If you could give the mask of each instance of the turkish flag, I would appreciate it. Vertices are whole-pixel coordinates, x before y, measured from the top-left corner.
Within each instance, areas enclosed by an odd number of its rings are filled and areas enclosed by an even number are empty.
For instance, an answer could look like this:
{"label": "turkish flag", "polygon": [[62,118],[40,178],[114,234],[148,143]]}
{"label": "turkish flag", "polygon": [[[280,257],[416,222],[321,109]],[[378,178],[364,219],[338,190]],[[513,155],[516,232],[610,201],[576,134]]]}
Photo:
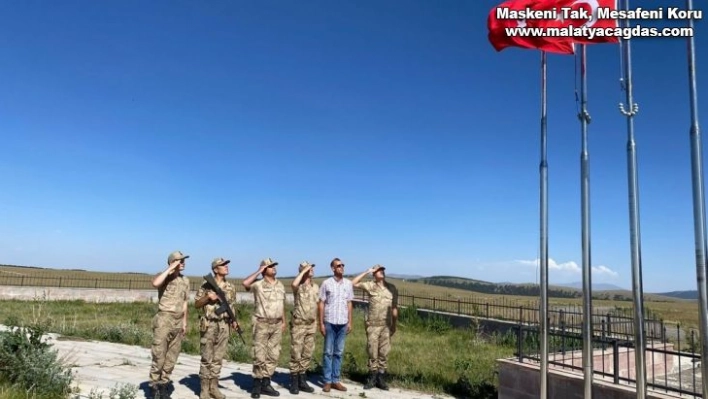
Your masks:
{"label": "turkish flag", "polygon": [[[617,7],[616,0],[540,0],[539,7],[555,7],[558,11],[558,17],[554,20],[546,20],[540,21],[540,25],[546,28],[551,27],[563,28],[572,25],[575,31],[574,35],[570,38],[573,42],[581,44],[610,43],[618,43],[618,37],[613,35],[605,35],[608,31],[612,34],[611,30],[618,27],[617,20],[609,19],[598,19],[597,12],[598,8],[604,8],[616,11]],[[567,15],[563,15],[563,8],[573,10]],[[582,18],[580,14],[584,11],[590,18]],[[583,27],[588,27],[582,32]],[[582,37],[578,34],[586,34]]]}
{"label": "turkish flag", "polygon": [[561,54],[574,54],[574,49],[572,39],[565,37],[546,37],[529,35],[511,34],[508,29],[541,27],[541,20],[531,20],[501,19],[497,18],[497,10],[506,8],[511,11],[524,11],[528,9],[536,11],[547,10],[552,10],[555,6],[554,2],[558,0],[508,0],[493,8],[490,12],[487,20],[488,34],[488,38],[493,47],[499,52],[508,47],[517,47],[529,49],[537,49],[549,52]]}

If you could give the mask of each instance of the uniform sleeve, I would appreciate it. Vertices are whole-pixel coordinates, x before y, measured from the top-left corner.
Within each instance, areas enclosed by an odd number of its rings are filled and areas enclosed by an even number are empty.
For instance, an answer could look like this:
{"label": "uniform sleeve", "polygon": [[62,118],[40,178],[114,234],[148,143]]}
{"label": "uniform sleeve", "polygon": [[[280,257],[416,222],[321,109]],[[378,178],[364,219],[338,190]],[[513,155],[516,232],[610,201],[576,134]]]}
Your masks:
{"label": "uniform sleeve", "polygon": [[184,295],[183,299],[186,301],[190,300],[189,299],[190,288],[191,288],[189,280],[185,275],[184,280],[184,287],[185,285],[184,291]]}
{"label": "uniform sleeve", "polygon": [[367,281],[359,284],[359,288],[360,288],[366,292],[369,295],[375,283],[371,281]]}
{"label": "uniform sleeve", "polygon": [[398,305],[398,293],[397,288],[395,285],[388,283],[388,288],[392,295],[392,307],[397,309]]}
{"label": "uniform sleeve", "polygon": [[202,298],[204,296],[205,296],[207,291],[206,286],[207,284],[205,280],[200,287],[198,289],[196,294],[195,295],[195,302]]}

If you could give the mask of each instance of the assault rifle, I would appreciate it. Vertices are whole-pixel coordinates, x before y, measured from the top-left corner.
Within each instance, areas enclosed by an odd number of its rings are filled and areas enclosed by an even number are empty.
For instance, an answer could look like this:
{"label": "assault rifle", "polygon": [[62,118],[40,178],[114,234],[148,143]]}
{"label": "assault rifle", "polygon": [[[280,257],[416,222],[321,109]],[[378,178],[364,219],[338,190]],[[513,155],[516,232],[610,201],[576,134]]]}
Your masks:
{"label": "assault rifle", "polygon": [[216,315],[220,315],[226,312],[229,318],[229,325],[236,321],[237,325],[236,332],[237,332],[243,344],[246,345],[245,341],[243,337],[243,332],[240,326],[234,313],[233,312],[225,294],[218,285],[215,280],[212,274],[208,274],[203,277],[212,290],[216,293],[219,298],[221,303],[220,307],[215,310]]}

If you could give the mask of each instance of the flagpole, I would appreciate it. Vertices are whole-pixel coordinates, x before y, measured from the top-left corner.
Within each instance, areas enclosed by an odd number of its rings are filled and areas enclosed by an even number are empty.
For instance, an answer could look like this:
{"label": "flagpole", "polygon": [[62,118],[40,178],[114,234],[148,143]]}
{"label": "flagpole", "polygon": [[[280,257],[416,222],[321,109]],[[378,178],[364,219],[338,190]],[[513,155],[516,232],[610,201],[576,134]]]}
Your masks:
{"label": "flagpole", "polygon": [[[705,235],[706,229],[702,161],[702,147],[698,117],[696,72],[695,67],[695,43],[692,35],[688,40],[688,61],[689,83],[690,109],[691,124],[690,131],[691,157],[694,227],[697,286],[699,295],[699,302],[701,349],[701,379],[703,398],[708,397],[708,305],[706,281],[706,239]],[[693,0],[686,0],[686,10],[693,10]],[[690,28],[694,29],[694,21],[690,17],[688,24]]]}
{"label": "flagpole", "polygon": [[[631,262],[634,317],[635,360],[636,374],[636,399],[642,399],[646,398],[646,376],[644,316],[642,272],[640,227],[639,218],[637,162],[636,147],[634,132],[634,117],[638,111],[638,105],[633,102],[633,90],[631,56],[631,39],[627,39],[622,48],[622,56],[624,66],[626,103],[627,109],[620,103],[620,112],[627,117],[627,149],[630,234]],[[629,0],[625,0],[625,9],[629,10]],[[627,26],[627,21],[623,24]]]}
{"label": "flagpole", "polygon": [[589,184],[589,163],[587,147],[587,127],[590,122],[590,118],[587,108],[587,102],[586,45],[581,43],[581,111],[578,116],[581,121],[581,204],[582,236],[582,262],[583,284],[583,357],[584,385],[584,399],[592,399],[593,359],[592,340],[593,336],[592,325],[592,302],[590,234]]}
{"label": "flagpole", "polygon": [[540,389],[540,399],[547,399],[548,361],[548,244],[548,219],[547,212],[548,208],[547,197],[548,190],[547,186],[548,178],[547,151],[547,55],[545,51],[541,51],[541,84],[542,88],[541,103],[541,136],[540,189],[540,310],[541,348]]}

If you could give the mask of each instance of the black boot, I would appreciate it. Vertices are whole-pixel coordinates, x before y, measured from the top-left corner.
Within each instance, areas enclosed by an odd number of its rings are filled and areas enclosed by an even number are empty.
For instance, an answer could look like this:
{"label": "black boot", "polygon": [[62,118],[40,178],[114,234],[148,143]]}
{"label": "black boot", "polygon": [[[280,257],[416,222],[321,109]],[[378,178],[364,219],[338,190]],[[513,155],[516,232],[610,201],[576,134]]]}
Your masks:
{"label": "black boot", "polygon": [[162,398],[160,399],[171,399],[171,392],[169,388],[170,388],[168,384],[160,384],[159,387],[159,389],[161,393],[160,397]]}
{"label": "black boot", "polygon": [[384,371],[382,371],[377,374],[376,383],[376,387],[383,390],[389,390],[389,388],[386,382],[386,375]]}
{"label": "black boot", "polygon": [[269,377],[264,377],[262,380],[261,389],[261,393],[264,395],[272,396],[276,397],[280,395],[278,391],[277,391],[271,386]]}
{"label": "black boot", "polygon": [[299,390],[303,391],[304,392],[310,393],[314,392],[314,388],[310,387],[307,383],[307,374],[308,373],[304,372],[299,374]]}
{"label": "black boot", "polygon": [[363,388],[366,389],[370,389],[374,387],[377,382],[377,372],[375,371],[370,371],[367,379],[366,383]]}
{"label": "black boot", "polygon": [[155,399],[162,399],[162,392],[160,388],[162,386],[158,384],[154,384],[151,388],[152,394],[152,398]]}
{"label": "black boot", "polygon": [[290,378],[290,384],[289,391],[290,393],[295,395],[299,394],[299,374],[295,373],[291,373]]}
{"label": "black boot", "polygon": [[261,389],[262,385],[262,379],[258,378],[254,378],[253,381],[253,387],[251,393],[251,398],[255,399],[260,398]]}

